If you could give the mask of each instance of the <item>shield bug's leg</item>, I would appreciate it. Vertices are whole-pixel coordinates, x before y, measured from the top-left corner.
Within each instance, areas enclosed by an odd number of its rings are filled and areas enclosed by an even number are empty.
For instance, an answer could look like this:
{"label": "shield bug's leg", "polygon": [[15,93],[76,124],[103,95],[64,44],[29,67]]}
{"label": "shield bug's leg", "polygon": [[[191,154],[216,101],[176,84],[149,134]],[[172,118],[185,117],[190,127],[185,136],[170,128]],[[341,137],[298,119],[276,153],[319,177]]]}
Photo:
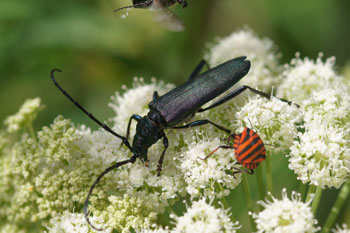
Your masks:
{"label": "shield bug's leg", "polygon": [[[240,94],[246,90],[249,90],[256,94],[257,94],[266,98],[269,99],[271,98],[271,95],[261,91],[255,89],[245,85],[244,85],[240,87],[231,92],[225,96],[206,108],[201,108],[196,112],[203,112],[218,106],[232,99]],[[294,104],[298,107],[300,106],[290,101],[278,98],[276,99],[278,99],[289,104],[289,105]]]}
{"label": "shield bug's leg", "polygon": [[200,73],[204,66],[205,64],[208,68],[209,70],[209,67],[207,63],[204,59],[202,59],[192,72],[188,79],[189,80],[193,79],[194,78]]}
{"label": "shield bug's leg", "polygon": [[232,146],[220,145],[222,146],[219,146],[215,149],[209,154],[204,158],[199,158],[202,160],[206,160],[207,159],[214,153],[219,149],[234,149],[234,147]]}
{"label": "shield bug's leg", "polygon": [[75,100],[59,85],[55,79],[54,74],[54,72],[62,72],[62,71],[58,69],[54,69],[52,70],[51,71],[51,78],[57,88],[72,102],[82,111],[91,119],[100,126],[108,132],[117,137],[121,139],[124,144],[131,150],[131,147],[126,137],[124,137],[118,134],[111,129],[105,124],[102,123],[84,108]]}
{"label": "shield bug's leg", "polygon": [[241,173],[241,172],[246,173],[250,175],[253,175],[254,174],[254,170],[250,169],[241,169],[234,167],[233,169],[237,170],[236,171],[232,173],[234,174]]}
{"label": "shield bug's leg", "polygon": [[209,120],[206,119],[202,120],[198,120],[190,123],[183,126],[177,126],[172,128],[179,129],[194,127],[199,126],[207,124],[210,124],[221,130],[227,132],[225,133],[231,134],[231,130],[217,124]]}
{"label": "shield bug's leg", "polygon": [[169,144],[168,143],[168,139],[164,133],[163,138],[163,140],[164,150],[163,150],[158,163],[157,170],[157,174],[159,177],[162,169],[162,166],[164,158],[164,156]]}

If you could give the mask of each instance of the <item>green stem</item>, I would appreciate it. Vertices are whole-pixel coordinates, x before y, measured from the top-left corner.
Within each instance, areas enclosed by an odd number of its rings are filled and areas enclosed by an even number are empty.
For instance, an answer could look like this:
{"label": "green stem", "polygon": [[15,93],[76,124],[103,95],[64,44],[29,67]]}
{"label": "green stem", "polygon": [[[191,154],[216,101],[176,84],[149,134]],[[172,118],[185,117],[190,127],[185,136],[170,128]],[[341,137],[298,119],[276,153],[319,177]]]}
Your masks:
{"label": "green stem", "polygon": [[32,138],[36,143],[37,144],[38,143],[34,129],[32,124],[28,124],[27,126],[30,134]]}
{"label": "green stem", "polygon": [[[260,200],[263,200],[265,196],[266,193],[264,179],[263,180],[264,175],[262,167],[258,167],[256,170],[256,174],[255,176],[257,180],[259,196]],[[264,207],[260,206],[260,210],[264,209],[262,208]]]}
{"label": "green stem", "polygon": [[350,181],[349,181],[345,184],[344,184],[339,193],[337,199],[334,204],[327,218],[321,233],[329,233],[331,228],[334,224],[335,220],[337,219],[338,215],[344,204],[346,200],[349,196],[350,190]]}
{"label": "green stem", "polygon": [[[223,195],[220,199],[219,197],[220,202],[222,203],[224,208],[227,210],[227,209],[231,209],[231,213],[230,217],[232,222],[236,222],[236,221],[233,215],[232,208],[230,208],[226,199]],[[222,192],[224,189],[220,183],[216,183],[215,185],[219,192]]]}
{"label": "green stem", "polygon": [[[250,212],[254,212],[254,207],[253,209],[254,203],[250,193],[250,189],[248,184],[246,174],[242,174],[242,185],[243,193],[245,197],[247,205],[248,211]],[[250,214],[249,217],[250,222],[252,230],[252,231],[256,231],[256,227],[255,222],[252,216]]]}
{"label": "green stem", "polygon": [[323,189],[319,186],[316,189],[316,193],[313,200],[311,207],[312,211],[314,215],[314,217],[316,213],[319,205],[322,194]]}
{"label": "green stem", "polygon": [[298,189],[302,199],[303,201],[305,198],[306,191],[307,189],[307,185],[303,184],[300,180],[299,185],[299,189]]}
{"label": "green stem", "polygon": [[316,187],[317,186],[311,185],[310,184],[308,191],[305,201],[306,202],[307,202],[311,199],[313,194],[315,193]]}
{"label": "green stem", "polygon": [[273,193],[273,187],[272,170],[271,161],[270,157],[272,157],[268,154],[267,153],[266,160],[266,180],[268,193],[269,191],[272,195]]}

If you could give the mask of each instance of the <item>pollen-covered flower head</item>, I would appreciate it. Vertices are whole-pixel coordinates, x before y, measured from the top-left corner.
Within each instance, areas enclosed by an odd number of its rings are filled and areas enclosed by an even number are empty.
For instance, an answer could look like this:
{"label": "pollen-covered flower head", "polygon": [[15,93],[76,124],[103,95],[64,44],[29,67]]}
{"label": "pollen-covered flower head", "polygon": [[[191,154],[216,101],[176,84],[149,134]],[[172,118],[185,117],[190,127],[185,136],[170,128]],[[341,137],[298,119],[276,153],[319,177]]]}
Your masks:
{"label": "pollen-covered flower head", "polygon": [[240,165],[236,162],[233,149],[220,149],[205,160],[203,160],[208,154],[219,146],[226,143],[220,142],[219,138],[209,139],[207,138],[190,144],[188,150],[181,154],[180,161],[181,161],[180,165],[183,172],[185,181],[187,185],[186,189],[189,194],[194,197],[203,196],[211,198],[216,197],[220,198],[229,194],[231,189],[235,188],[241,182],[241,174],[233,174]]}
{"label": "pollen-covered flower head", "polygon": [[338,75],[335,70],[335,57],[327,58],[324,62],[322,59],[323,54],[321,52],[315,61],[307,57],[303,59],[300,57],[300,53],[297,53],[295,58],[291,60],[290,65],[286,65],[283,72],[283,76],[284,78],[281,84],[277,90],[277,96],[283,98],[293,101],[300,104],[304,100],[308,99],[313,92],[323,89],[326,87],[339,88],[343,86],[343,82],[344,78]]}
{"label": "pollen-covered flower head", "polygon": [[269,38],[259,38],[250,28],[246,27],[245,28],[234,32],[227,37],[221,39],[217,39],[217,42],[210,46],[209,50],[205,57],[212,68],[236,57],[245,56],[251,61],[251,68],[248,74],[242,81],[243,84],[249,85],[254,87],[258,87],[263,90],[270,90],[272,86],[276,85],[279,81],[278,74],[280,70],[278,56],[276,53],[277,50],[275,45]]}
{"label": "pollen-covered flower head", "polygon": [[174,216],[171,217],[175,219],[175,228],[170,232],[175,233],[191,233],[195,232],[208,233],[219,233],[230,232],[234,233],[240,227],[238,222],[233,223],[230,218],[229,210],[225,210],[220,208],[216,208],[209,203],[209,205],[204,198],[198,201],[193,201],[191,207],[187,207],[187,211],[182,217]]}
{"label": "pollen-covered flower head", "polygon": [[294,142],[294,144],[291,148],[289,168],[293,170],[298,175],[298,179],[305,183],[309,183],[317,186],[326,187],[334,187],[339,188],[348,178],[350,174],[350,95],[340,89],[336,90],[326,88],[326,89],[316,92],[307,100],[303,102],[304,118],[304,133],[299,132],[299,140]]}
{"label": "pollen-covered flower head", "polygon": [[276,198],[271,195],[272,201],[267,199],[264,201],[258,201],[257,203],[261,205],[265,209],[258,213],[250,213],[255,220],[257,225],[258,233],[281,233],[279,232],[288,233],[308,233],[317,232],[320,228],[316,226],[317,221],[314,217],[310,206],[309,206],[312,199],[306,203],[302,202],[300,194],[293,191],[291,199],[288,198],[286,189],[283,189],[282,194],[282,201]]}
{"label": "pollen-covered flower head", "polygon": [[290,105],[276,98],[267,99],[259,96],[250,98],[248,102],[238,111],[236,113],[234,118],[231,123],[237,129],[237,133],[242,131],[244,127],[250,128],[258,134],[266,145],[267,152],[274,153],[282,152],[288,150],[292,145],[297,133],[296,123],[300,121],[300,111],[294,104]]}
{"label": "pollen-covered flower head", "polygon": [[6,118],[4,122],[5,125],[7,125],[7,131],[11,133],[11,132],[15,132],[22,128],[30,126],[35,118],[36,118],[38,113],[43,107],[41,104],[41,100],[38,96],[37,98],[31,99],[26,100],[17,113]]}

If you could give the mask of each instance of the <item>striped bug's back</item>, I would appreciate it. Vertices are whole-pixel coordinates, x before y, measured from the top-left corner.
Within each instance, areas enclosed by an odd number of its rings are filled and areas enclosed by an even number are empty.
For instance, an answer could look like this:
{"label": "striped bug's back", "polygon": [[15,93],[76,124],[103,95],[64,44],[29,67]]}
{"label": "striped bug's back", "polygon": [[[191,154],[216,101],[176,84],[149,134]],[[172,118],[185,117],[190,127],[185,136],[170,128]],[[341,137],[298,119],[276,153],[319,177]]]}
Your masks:
{"label": "striped bug's back", "polygon": [[259,163],[266,159],[266,150],[263,142],[259,135],[249,128],[245,128],[242,133],[236,135],[234,139],[234,143],[233,147],[235,151],[235,156],[238,162],[243,166],[249,169],[254,169],[258,167]]}

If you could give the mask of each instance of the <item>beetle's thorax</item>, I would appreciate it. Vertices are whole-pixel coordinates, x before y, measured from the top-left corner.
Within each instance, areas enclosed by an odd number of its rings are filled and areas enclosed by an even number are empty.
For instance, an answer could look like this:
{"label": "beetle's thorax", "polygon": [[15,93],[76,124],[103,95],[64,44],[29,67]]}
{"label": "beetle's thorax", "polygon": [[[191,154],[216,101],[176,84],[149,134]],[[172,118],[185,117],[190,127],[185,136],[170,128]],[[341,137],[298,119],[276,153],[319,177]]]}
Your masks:
{"label": "beetle's thorax", "polygon": [[136,132],[133,141],[132,149],[133,147],[133,152],[139,156],[142,160],[147,161],[147,156],[148,148],[150,147],[160,139],[163,135],[164,134],[162,129],[158,126],[158,122],[153,121],[148,115],[144,116],[140,121],[139,120],[136,126]]}

